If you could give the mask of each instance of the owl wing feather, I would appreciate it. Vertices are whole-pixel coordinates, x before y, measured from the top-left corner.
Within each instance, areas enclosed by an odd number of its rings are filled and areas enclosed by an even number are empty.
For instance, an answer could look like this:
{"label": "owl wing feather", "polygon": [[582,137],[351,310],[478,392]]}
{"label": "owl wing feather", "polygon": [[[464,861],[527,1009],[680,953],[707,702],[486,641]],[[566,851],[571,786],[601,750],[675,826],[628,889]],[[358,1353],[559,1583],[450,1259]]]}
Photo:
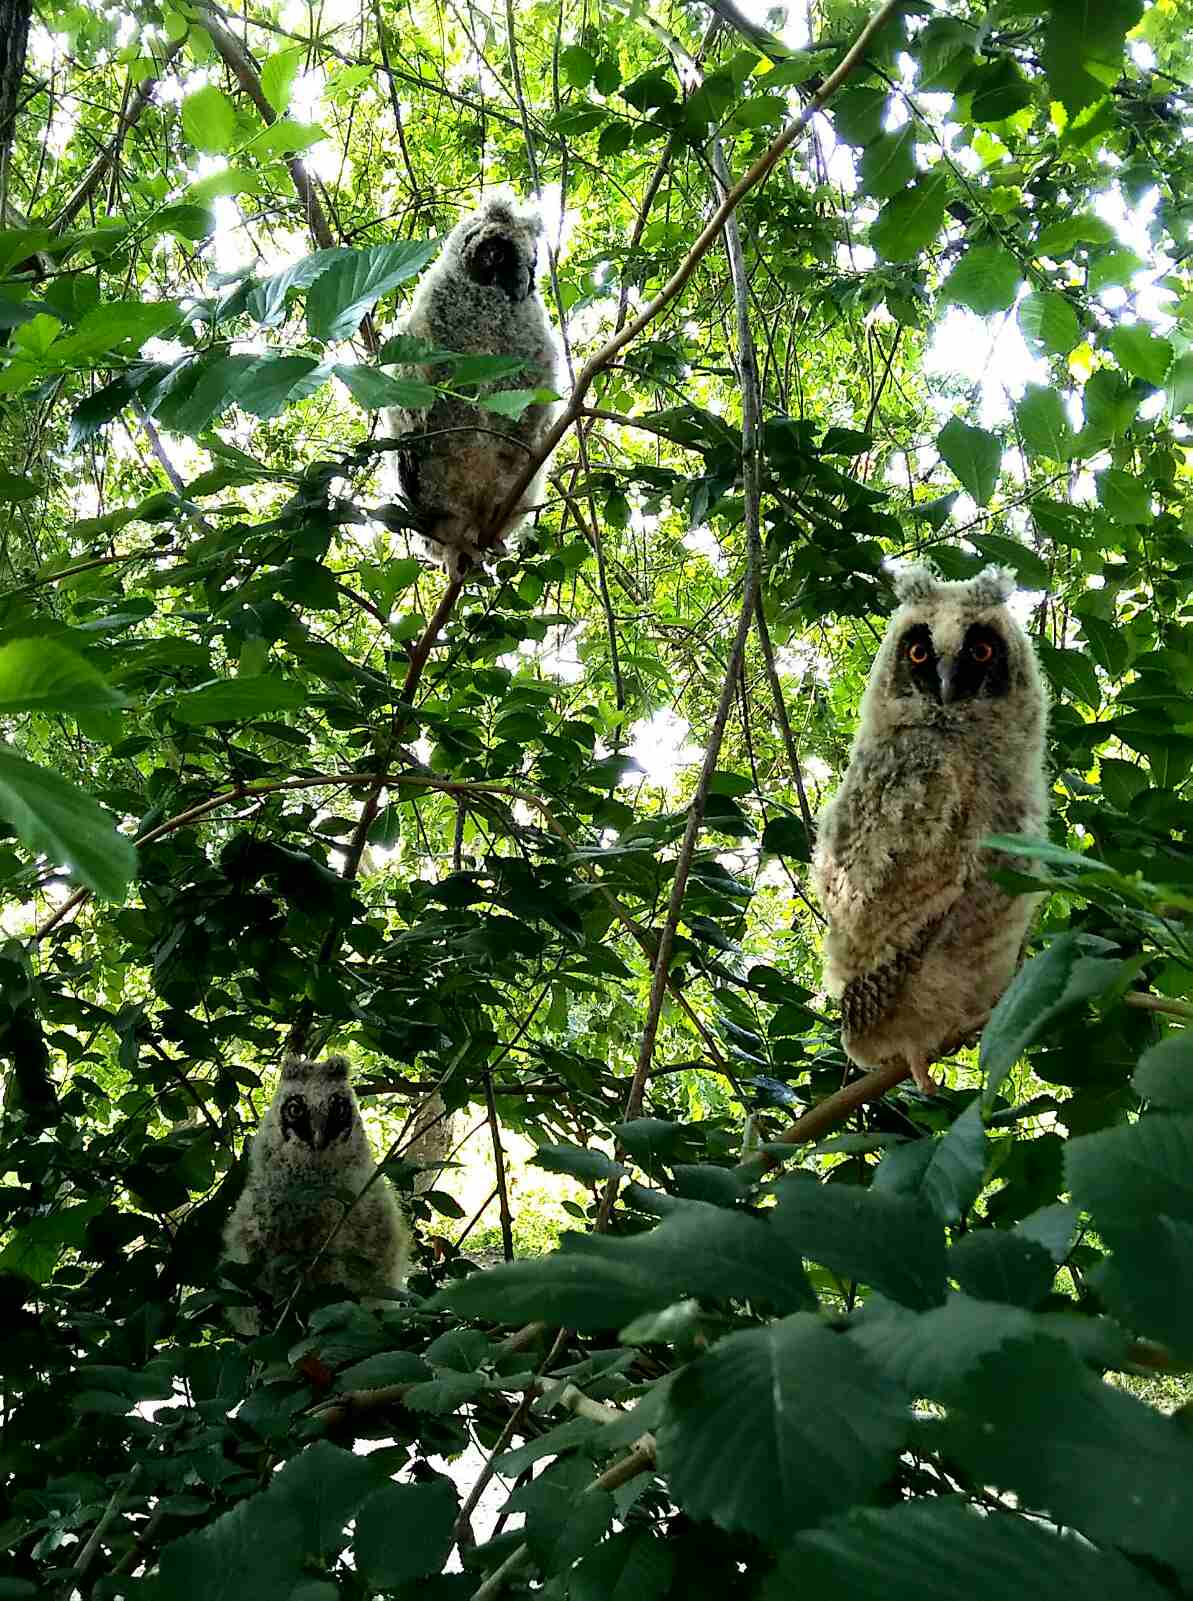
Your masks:
{"label": "owl wing feather", "polygon": [[946,742],[935,740],[906,748],[887,744],[870,752],[856,752],[842,787],[822,818],[814,867],[816,886],[831,925],[826,941],[826,976],[830,989],[840,994],[846,1038],[873,1027],[896,1009],[902,991],[953,906],[964,895],[974,870],[974,785],[946,761],[952,753]]}

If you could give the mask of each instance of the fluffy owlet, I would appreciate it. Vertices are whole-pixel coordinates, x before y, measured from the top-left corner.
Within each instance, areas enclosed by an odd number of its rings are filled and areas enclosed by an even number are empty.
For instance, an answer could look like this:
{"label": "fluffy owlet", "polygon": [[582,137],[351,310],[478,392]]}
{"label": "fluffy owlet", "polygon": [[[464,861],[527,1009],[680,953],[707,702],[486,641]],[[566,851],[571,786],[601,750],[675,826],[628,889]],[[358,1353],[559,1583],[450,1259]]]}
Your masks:
{"label": "fluffy owlet", "polygon": [[[492,551],[504,554],[505,542],[539,501],[548,463],[544,463],[500,528],[489,527],[532,452],[542,443],[557,414],[557,402],[531,403],[515,420],[466,400],[441,395],[425,409],[389,408],[385,423],[391,435],[410,440],[397,454],[398,476],[408,518],[422,538],[425,550],[457,578]],[[507,357],[521,366],[481,383],[479,393],[487,397],[509,390],[559,389],[560,347],[537,289],[538,243],[544,225],[537,211],[520,205],[506,192],[498,192],[452,230],[437,261],[423,275],[401,330],[440,350],[466,355]],[[400,369],[431,384],[452,386],[454,365],[432,361],[422,367]]]}
{"label": "fluffy owlet", "polygon": [[[349,1064],[343,1056],[331,1056],[321,1061],[291,1055],[284,1059],[279,1086],[252,1141],[246,1185],[224,1229],[225,1255],[230,1262],[255,1264],[259,1269],[259,1286],[281,1304],[299,1284],[337,1284],[363,1297],[387,1294],[403,1282],[410,1242],[409,1233],[387,1179],[378,1175],[349,1078]],[[257,1332],[257,1316],[251,1308],[232,1308],[229,1317],[245,1333]]]}
{"label": "fluffy owlet", "polygon": [[821,817],[813,873],[828,925],[825,941],[825,987],[841,1000],[843,1045],[853,1061],[870,1069],[900,1058],[923,1090],[935,1088],[928,1068],[979,1030],[1016,970],[1038,895],[1009,895],[987,878],[990,867],[1023,864],[981,847],[989,834],[1044,835],[1048,809],[1045,755],[1046,699],[1033,648],[1006,606],[1015,584],[1011,573],[991,566],[969,581],[945,582],[929,568],[913,565],[896,577],[898,606],[873,664],[848,765],[841,787]]}

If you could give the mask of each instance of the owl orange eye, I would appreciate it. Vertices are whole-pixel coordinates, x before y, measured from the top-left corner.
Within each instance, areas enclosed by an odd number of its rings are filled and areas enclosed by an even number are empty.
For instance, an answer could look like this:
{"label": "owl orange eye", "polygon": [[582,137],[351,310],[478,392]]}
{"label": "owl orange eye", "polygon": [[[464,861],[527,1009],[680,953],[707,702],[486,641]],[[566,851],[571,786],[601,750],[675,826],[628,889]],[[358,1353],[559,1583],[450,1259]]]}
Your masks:
{"label": "owl orange eye", "polygon": [[928,649],[921,643],[913,643],[908,650],[908,658],[913,665],[920,666],[925,664],[928,660]]}
{"label": "owl orange eye", "polygon": [[987,664],[992,660],[994,653],[993,648],[988,642],[977,642],[971,648],[970,654],[975,661],[980,664]]}

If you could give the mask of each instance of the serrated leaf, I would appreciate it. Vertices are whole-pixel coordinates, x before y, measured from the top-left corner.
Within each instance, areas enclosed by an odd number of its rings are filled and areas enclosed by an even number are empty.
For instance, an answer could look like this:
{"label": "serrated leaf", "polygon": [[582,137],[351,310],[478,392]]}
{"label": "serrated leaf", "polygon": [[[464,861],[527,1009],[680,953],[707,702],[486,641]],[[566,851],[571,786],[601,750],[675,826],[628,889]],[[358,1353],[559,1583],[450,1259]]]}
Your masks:
{"label": "serrated leaf", "polygon": [[908,1427],[903,1393],[868,1362],[854,1344],[807,1315],[796,1315],[762,1327],[733,1334],[677,1374],[669,1389],[663,1423],[658,1432],[658,1457],[676,1501],[691,1517],[710,1519],[726,1530],[748,1532],[775,1548],[789,1543],[792,1532],[869,1495],[892,1468]]}
{"label": "serrated leaf", "polygon": [[568,1601],[654,1601],[668,1593],[675,1568],[675,1559],[667,1543],[642,1527],[618,1531],[583,1558],[568,1574]]}
{"label": "serrated leaf", "polygon": [[356,1565],[372,1589],[387,1590],[439,1573],[452,1546],[458,1506],[455,1490],[449,1481],[439,1478],[429,1483],[387,1484],[370,1495],[357,1512],[353,1548]]}
{"label": "serrated leaf", "polygon": [[36,1284],[48,1282],[63,1251],[82,1246],[89,1221],[104,1209],[103,1198],[96,1197],[83,1203],[61,1207],[55,1212],[34,1218],[15,1230],[0,1253],[0,1271],[21,1275]]}
{"label": "serrated leaf", "polygon": [[191,726],[240,721],[297,709],[306,703],[306,692],[298,682],[273,675],[237,677],[212,683],[175,696],[170,703],[172,715],[179,721]]}
{"label": "serrated leaf", "polygon": [[1090,1538],[1172,1564],[1181,1575],[1193,1572],[1193,1529],[1184,1488],[1193,1476],[1193,1441],[1169,1419],[1091,1373],[1059,1341],[1039,1337],[1011,1342],[985,1360],[967,1383],[965,1398],[936,1429],[944,1449],[983,1484],[1016,1492],[1028,1504]]}
{"label": "serrated leaf", "polygon": [[919,1183],[918,1192],[935,1217],[948,1224],[957,1221],[972,1204],[981,1190],[986,1160],[986,1137],[980,1101],[976,1096],[934,1148]]}
{"label": "serrated leaf", "polygon": [[1107,341],[1111,352],[1124,371],[1158,387],[1163,384],[1172,362],[1173,348],[1168,340],[1157,336],[1144,324],[1116,326]]}
{"label": "serrated leaf", "polygon": [[439,251],[439,241],[402,241],[351,252],[336,258],[314,281],[307,297],[307,327],[313,337],[325,341],[334,341],[348,337],[381,297],[419,272]]}
{"label": "serrated leaf", "polygon": [[539,1146],[532,1160],[534,1164],[552,1172],[561,1173],[589,1184],[624,1174],[625,1168],[619,1163],[615,1163],[605,1152],[569,1145],[544,1144]]}
{"label": "serrated leaf", "polygon": [[936,444],[942,458],[978,506],[986,506],[992,496],[1001,468],[1002,448],[1000,441],[986,430],[969,425],[954,416],[937,435]]}
{"label": "serrated leaf", "polygon": [[772,1221],[776,1233],[792,1252],[805,1256],[844,1277],[867,1284],[910,1307],[923,1308],[939,1302],[944,1296],[945,1254],[942,1226],[926,1207],[905,1198],[842,1185],[827,1185],[793,1177],[781,1180],[775,1188],[780,1199]]}
{"label": "serrated leaf", "polygon": [[1106,1224],[1142,1222],[1161,1213],[1193,1223],[1193,1115],[1153,1113],[1140,1118],[1137,1122],[1069,1140],[1065,1153],[1066,1184],[1075,1202],[1090,1211],[1097,1222]]}
{"label": "serrated leaf", "polygon": [[845,1519],[800,1536],[762,1592],[762,1601],[789,1601],[793,1595],[839,1597],[841,1601],[970,1601],[1052,1601],[1066,1593],[1116,1597],[1114,1601],[1163,1601],[1165,1591],[1115,1551],[1096,1550],[1082,1540],[1006,1512],[984,1513],[954,1500],[942,1498],[879,1509],[857,1509]]}
{"label": "serrated leaf", "polygon": [[260,78],[261,88],[267,100],[279,116],[287,112],[294,83],[301,69],[305,52],[300,46],[274,51],[265,61],[261,69]]}
{"label": "serrated leaf", "polygon": [[1026,386],[1023,398],[1017,404],[1015,410],[1019,432],[1029,459],[1043,458],[1059,463],[1067,461],[1072,449],[1072,430],[1061,398],[1055,389],[1032,384]]}
{"label": "serrated leaf", "polygon": [[922,175],[911,185],[886,202],[870,229],[870,244],[881,256],[890,261],[910,261],[936,238],[941,229],[948,192],[947,182],[938,174]]}
{"label": "serrated leaf", "polygon": [[882,134],[867,144],[858,167],[859,180],[864,191],[880,199],[889,198],[905,187],[916,175],[915,153],[917,128],[914,122],[909,121],[900,129]]}
{"label": "serrated leaf", "polygon": [[1193,1300],[1185,1289],[1193,1280],[1193,1223],[1160,1215],[1132,1226],[1100,1225],[1103,1240],[1114,1255],[1094,1270],[1090,1280],[1109,1308],[1125,1326],[1161,1341],[1186,1362],[1193,1354]]}
{"label": "serrated leaf", "polygon": [[56,640],[19,639],[0,648],[0,716],[31,711],[58,711],[72,714],[80,711],[115,710],[127,704],[125,698],[113,689],[91,664]]}
{"label": "serrated leaf", "polygon": [[182,103],[181,114],[183,132],[188,141],[204,154],[216,154],[227,150],[234,142],[236,130],[236,115],[234,106],[228,96],[214,84],[207,84],[185,97]]}
{"label": "serrated leaf", "polygon": [[436,391],[431,385],[407,378],[396,378],[376,368],[364,365],[336,365],[333,370],[344,383],[358,404],[365,410],[377,410],[391,406],[414,409],[430,406],[435,401]]}
{"label": "serrated leaf", "polygon": [[579,1330],[622,1328],[636,1318],[691,1295],[756,1299],[784,1311],[816,1305],[799,1260],[766,1219],[690,1201],[646,1234],[630,1237],[565,1235],[563,1249],[537,1261],[518,1262],[480,1273],[440,1292],[431,1305],[445,1305],[465,1316],[483,1316],[510,1322],[536,1315]]}
{"label": "serrated leaf", "polygon": [[1110,467],[1096,474],[1097,494],[1098,501],[1114,522],[1130,526],[1140,525],[1151,521],[1151,489],[1146,481],[1120,468]]}
{"label": "serrated leaf", "polygon": [[479,398],[477,404],[483,409],[513,420],[519,418],[531,404],[544,404],[554,399],[553,392],[539,388],[533,389],[510,389]]}
{"label": "serrated leaf", "polygon": [[1186,1031],[1166,1038],[1143,1053],[1131,1081],[1139,1094],[1159,1106],[1181,1110],[1193,1109],[1193,1032]]}
{"label": "serrated leaf", "polygon": [[980,315],[986,316],[1006,310],[1014,303],[1022,276],[1022,270],[1016,257],[1000,245],[984,245],[970,249],[954,268],[942,287],[941,294],[945,301],[965,305]]}
{"label": "serrated leaf", "polygon": [[1122,248],[1100,256],[1090,263],[1088,274],[1088,289],[1091,294],[1095,294],[1108,287],[1129,287],[1134,276],[1147,265],[1133,250]]}
{"label": "serrated leaf", "polygon": [[1039,1304],[1050,1291],[1056,1272],[1056,1264],[1042,1245],[1011,1232],[986,1228],[965,1235],[954,1244],[948,1259],[948,1271],[967,1294],[980,1300],[1001,1302],[1030,1309]]}
{"label": "serrated leaf", "polygon": [[1121,961],[1088,956],[1075,935],[1059,935],[1046,951],[1032,959],[1019,971],[993,1011],[982,1035],[978,1062],[986,1078],[983,1102],[988,1112],[1005,1079],[1031,1043],[1066,1012],[1105,991],[1122,971]]}
{"label": "serrated leaf", "polygon": [[1101,705],[1102,692],[1093,663],[1081,652],[1074,650],[1059,650],[1040,639],[1038,643],[1040,660],[1051,682],[1080,702],[1095,710]]}
{"label": "serrated leaf", "polygon": [[85,793],[50,770],[28,762],[9,746],[0,745],[0,817],[10,823],[23,843],[33,852],[44,853],[53,864],[66,864],[75,878],[108,900],[121,902],[137,867],[134,842],[116,831],[112,817]]}
{"label": "serrated leaf", "polygon": [[1043,291],[1029,294],[1020,301],[1017,314],[1020,329],[1029,348],[1035,355],[1067,355],[1079,341],[1080,333],[1077,314],[1069,300],[1059,293]]}
{"label": "serrated leaf", "polygon": [[1044,36],[1041,56],[1052,98],[1062,104],[1071,116],[1106,97],[1121,73],[1126,33],[1140,20],[1143,0],[1101,0],[1095,5],[1078,4],[1070,0],[1054,0],[1049,7],[1049,21]]}

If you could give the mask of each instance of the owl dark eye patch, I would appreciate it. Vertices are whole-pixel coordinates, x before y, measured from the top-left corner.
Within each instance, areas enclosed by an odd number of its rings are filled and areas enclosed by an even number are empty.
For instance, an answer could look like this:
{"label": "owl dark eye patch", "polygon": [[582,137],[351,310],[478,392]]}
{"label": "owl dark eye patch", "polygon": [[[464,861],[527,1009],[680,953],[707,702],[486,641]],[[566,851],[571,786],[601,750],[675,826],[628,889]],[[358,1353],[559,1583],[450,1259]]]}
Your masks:
{"label": "owl dark eye patch", "polygon": [[975,623],[967,631],[962,650],[953,673],[952,698],[956,700],[972,699],[980,695],[986,698],[1001,698],[1009,692],[1009,663],[1005,640],[995,629]]}
{"label": "owl dark eye patch", "polygon": [[907,630],[901,638],[896,669],[896,693],[902,696],[918,693],[940,701],[940,681],[936,654],[929,628],[923,624],[917,624]]}
{"label": "owl dark eye patch", "polygon": [[325,1149],[338,1139],[346,1137],[351,1130],[353,1122],[352,1104],[349,1098],[343,1095],[333,1095],[328,1104],[325,1117],[323,1133],[323,1145]]}
{"label": "owl dark eye patch", "polygon": [[308,1146],[313,1146],[313,1136],[309,1109],[303,1096],[294,1094],[286,1097],[281,1106],[280,1119],[283,1142],[292,1135]]}
{"label": "owl dark eye patch", "polygon": [[533,271],[524,260],[511,240],[500,236],[490,236],[470,251],[468,266],[469,274],[475,282],[483,286],[500,288],[512,301],[521,301],[528,297],[534,286]]}

